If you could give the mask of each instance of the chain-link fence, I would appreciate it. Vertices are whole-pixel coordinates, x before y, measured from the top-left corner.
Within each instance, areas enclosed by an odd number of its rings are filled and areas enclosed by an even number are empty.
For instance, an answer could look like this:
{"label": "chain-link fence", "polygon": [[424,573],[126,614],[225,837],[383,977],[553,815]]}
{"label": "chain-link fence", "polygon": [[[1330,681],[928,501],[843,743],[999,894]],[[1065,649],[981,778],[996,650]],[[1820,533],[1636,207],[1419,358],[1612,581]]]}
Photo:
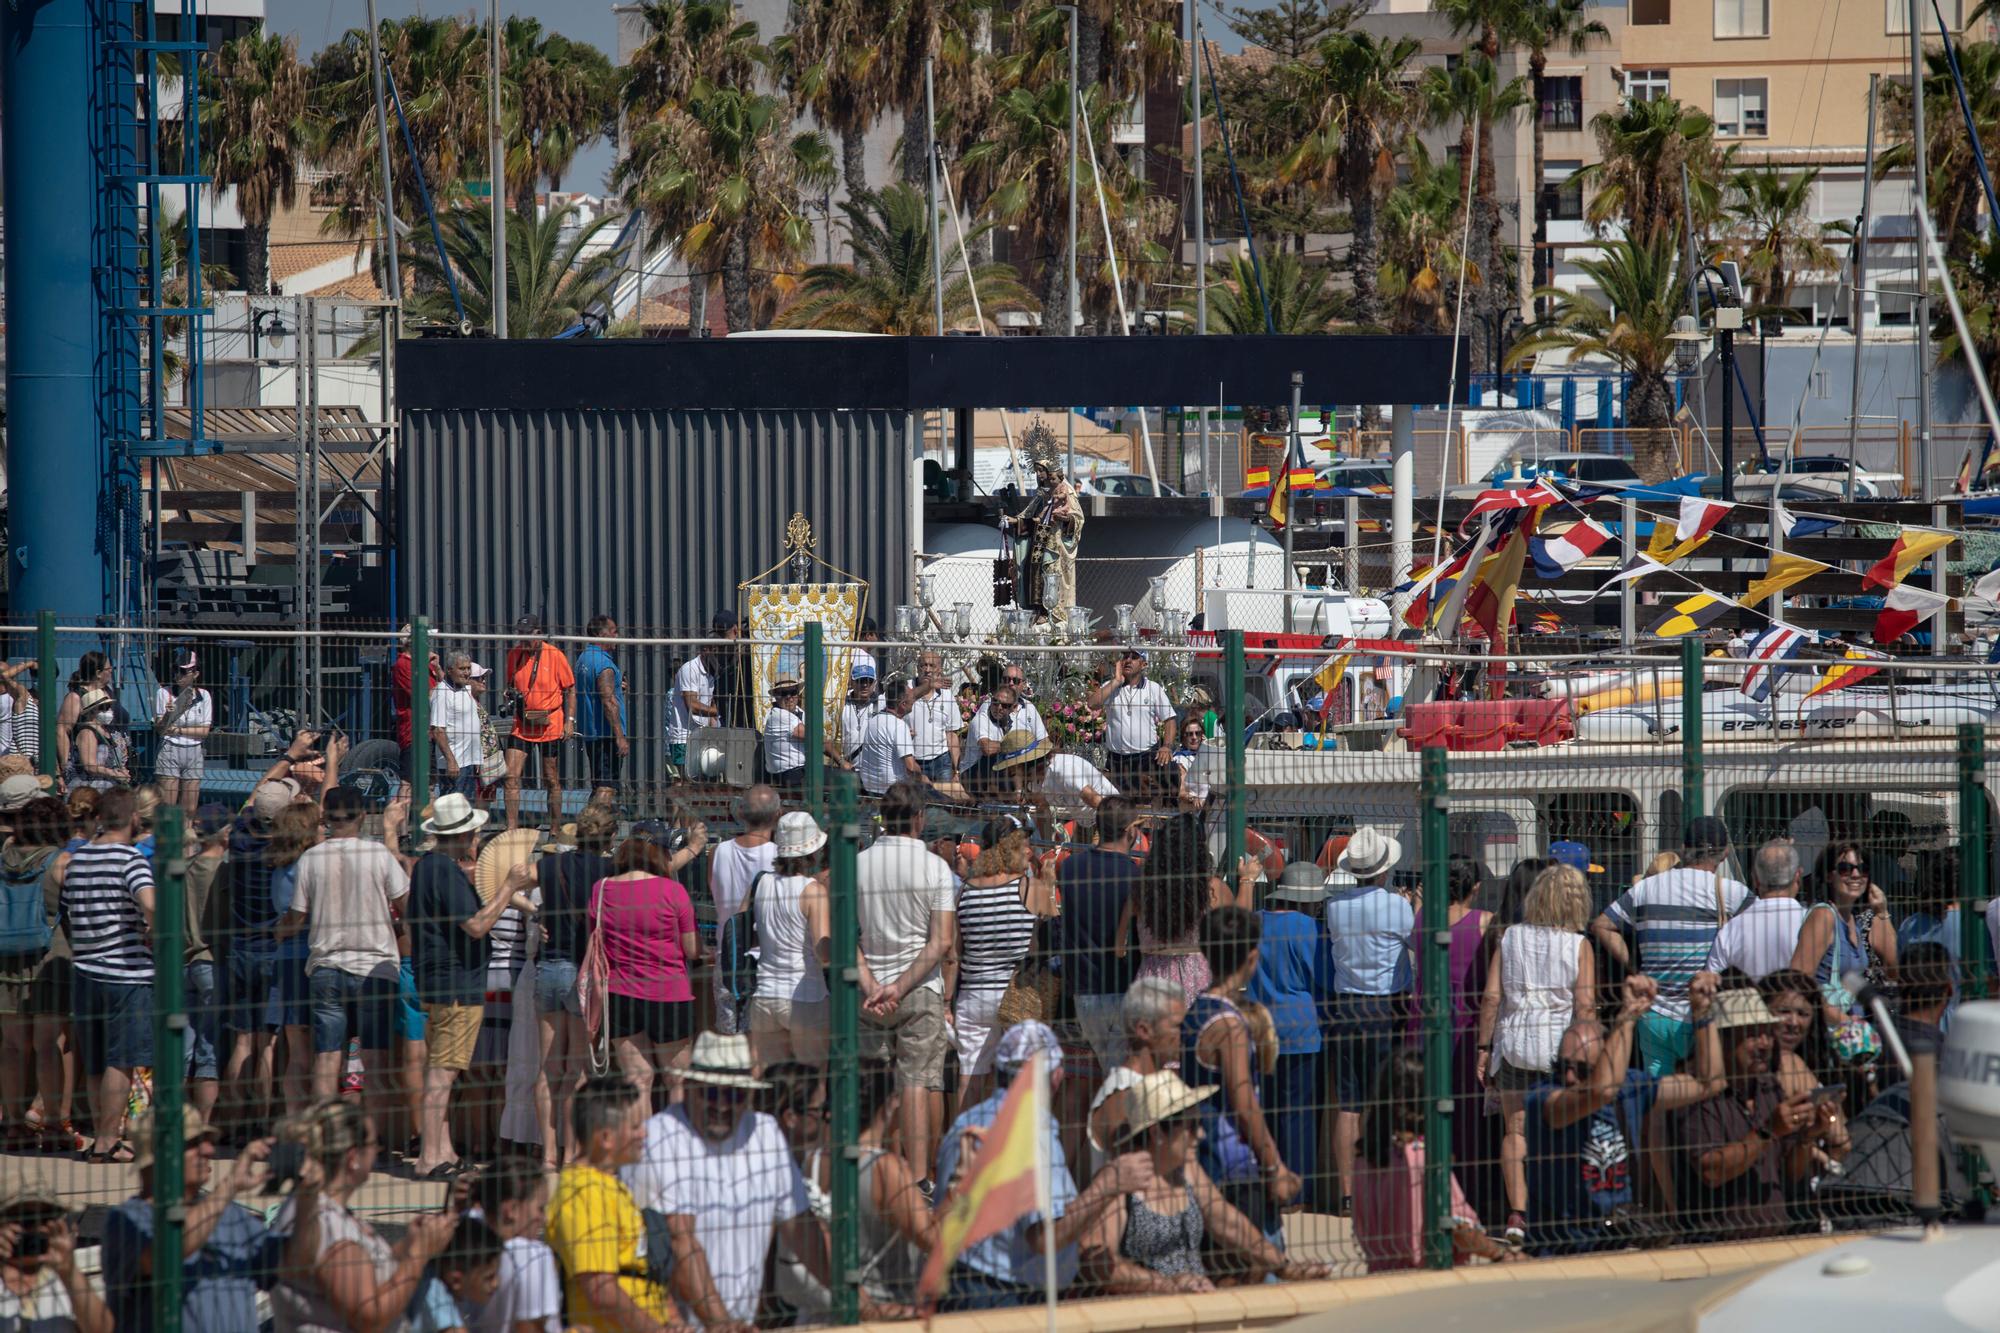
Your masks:
{"label": "chain-link fence", "polygon": [[[503,1240],[502,1291],[585,1325],[624,1295],[655,1319],[835,1321],[914,1312],[917,1276],[1019,1069],[1041,1048],[1057,1060],[1047,1130],[1060,1225],[1011,1227],[957,1257],[948,1307],[1042,1300],[1047,1239],[1064,1299],[1878,1225],[1913,1210],[1908,1088],[1856,994],[1863,980],[1886,988],[1913,1047],[1990,989],[1993,847],[1982,760],[2000,702],[2000,668],[1920,659],[1478,656],[1293,636],[1188,633],[1179,622],[1059,635],[1013,622],[980,637],[945,619],[881,640],[743,637],[722,618],[709,638],[641,638],[616,625],[322,633],[302,652],[298,634],[18,630],[1,780],[0,1101],[9,1181],[40,1182],[48,1219],[73,1216],[115,1310],[182,1301],[211,1327],[225,1297],[352,1322],[356,1289],[323,1270],[398,1246],[428,1263],[371,1265],[366,1300],[472,1299]],[[203,1262],[157,1267],[141,1256],[204,1224],[195,1189],[245,1204],[237,1238],[287,1232],[267,1273],[231,1287]],[[1946,1140],[1945,1207],[1972,1210],[1991,1187],[1983,1162]],[[322,1210],[319,1236],[290,1227],[301,1191]]]}

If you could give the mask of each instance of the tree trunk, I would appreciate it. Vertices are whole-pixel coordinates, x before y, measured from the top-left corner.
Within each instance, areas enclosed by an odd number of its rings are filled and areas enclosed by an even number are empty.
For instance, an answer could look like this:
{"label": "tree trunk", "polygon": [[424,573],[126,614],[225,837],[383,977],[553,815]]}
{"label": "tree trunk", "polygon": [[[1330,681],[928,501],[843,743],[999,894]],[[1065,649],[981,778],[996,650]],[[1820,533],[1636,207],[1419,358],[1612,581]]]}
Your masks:
{"label": "tree trunk", "polygon": [[[1530,186],[1533,204],[1533,254],[1531,291],[1551,284],[1552,264],[1547,247],[1547,213],[1543,197],[1545,162],[1545,128],[1541,113],[1546,93],[1546,55],[1539,49],[1531,52],[1530,65],[1533,119]],[[1535,298],[1535,319],[1547,319],[1548,302],[1546,298]]]}
{"label": "tree trunk", "polygon": [[[1069,329],[1066,265],[1061,243],[1059,239],[1045,259],[1042,286],[1042,332],[1044,336],[1067,336]],[[1061,237],[1060,227],[1053,229],[1044,229],[1044,236]]]}
{"label": "tree trunk", "polygon": [[1349,208],[1350,249],[1349,262],[1354,321],[1362,327],[1379,326],[1382,318],[1378,288],[1379,253],[1376,231],[1376,208],[1374,174],[1378,146],[1373,125],[1359,126],[1343,146],[1350,163],[1361,163],[1344,173],[1344,195]]}
{"label": "tree trunk", "polygon": [[[1086,4],[1078,9],[1077,39],[1078,51],[1078,89],[1098,88],[1103,82],[1103,64],[1104,24],[1092,7]],[[1113,96],[1125,96],[1134,90],[1120,88],[1113,91]]]}
{"label": "tree trunk", "polygon": [[270,294],[269,239],[269,223],[251,223],[246,218],[245,229],[246,253],[245,272],[241,275],[245,291],[254,296],[262,296]]}
{"label": "tree trunk", "polygon": [[699,337],[705,335],[707,328],[706,312],[708,292],[708,278],[706,274],[694,272],[691,267],[688,278],[689,320],[688,329],[690,336]]}
{"label": "tree trunk", "polygon": [[[1478,191],[1484,210],[1482,221],[1485,229],[1484,262],[1487,267],[1484,305],[1493,324],[1491,343],[1503,342],[1506,315],[1519,309],[1518,289],[1510,286],[1505,271],[1506,250],[1502,240],[1503,212],[1498,198],[1497,175],[1497,158],[1491,138],[1493,126],[1488,122],[1482,125]],[[1488,359],[1504,352],[1504,347],[1488,346]]]}
{"label": "tree trunk", "polygon": [[722,276],[726,311],[730,333],[746,332],[752,327],[748,241],[747,233],[739,230],[731,239],[726,250]]}
{"label": "tree trunk", "polygon": [[857,201],[869,192],[866,176],[865,130],[857,128],[841,133],[842,176],[848,199]]}
{"label": "tree trunk", "polygon": [[928,127],[924,120],[922,102],[920,98],[905,114],[900,157],[902,181],[913,188],[924,189],[927,182],[926,154],[929,143]]}

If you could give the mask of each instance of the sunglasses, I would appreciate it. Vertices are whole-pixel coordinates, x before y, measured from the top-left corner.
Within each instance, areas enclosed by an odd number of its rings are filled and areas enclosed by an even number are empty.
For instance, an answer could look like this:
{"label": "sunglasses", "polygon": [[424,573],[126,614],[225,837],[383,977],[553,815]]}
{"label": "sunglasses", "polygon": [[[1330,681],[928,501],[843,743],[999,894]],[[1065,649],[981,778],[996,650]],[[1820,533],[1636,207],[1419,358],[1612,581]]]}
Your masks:
{"label": "sunglasses", "polygon": [[690,1084],[704,1096],[714,1101],[737,1104],[748,1101],[749,1093],[748,1089],[699,1082],[690,1080]]}
{"label": "sunglasses", "polygon": [[1861,873],[1865,868],[1862,863],[1851,861],[1836,862],[1836,870],[1843,874],[1854,874]]}

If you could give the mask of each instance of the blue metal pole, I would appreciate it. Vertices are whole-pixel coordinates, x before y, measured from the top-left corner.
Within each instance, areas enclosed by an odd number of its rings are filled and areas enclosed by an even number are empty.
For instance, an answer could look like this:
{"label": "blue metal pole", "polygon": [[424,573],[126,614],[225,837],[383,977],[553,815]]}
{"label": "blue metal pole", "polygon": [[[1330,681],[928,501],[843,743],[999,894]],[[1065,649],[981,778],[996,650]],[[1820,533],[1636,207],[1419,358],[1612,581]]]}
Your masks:
{"label": "blue metal pole", "polygon": [[90,623],[104,610],[111,576],[107,551],[97,541],[99,495],[108,471],[100,432],[95,365],[98,305],[92,286],[92,220],[99,212],[93,182],[90,11],[87,0],[25,0],[0,5],[0,156],[4,161],[8,448],[10,538],[6,555],[11,607],[17,618],[48,609],[70,623]]}

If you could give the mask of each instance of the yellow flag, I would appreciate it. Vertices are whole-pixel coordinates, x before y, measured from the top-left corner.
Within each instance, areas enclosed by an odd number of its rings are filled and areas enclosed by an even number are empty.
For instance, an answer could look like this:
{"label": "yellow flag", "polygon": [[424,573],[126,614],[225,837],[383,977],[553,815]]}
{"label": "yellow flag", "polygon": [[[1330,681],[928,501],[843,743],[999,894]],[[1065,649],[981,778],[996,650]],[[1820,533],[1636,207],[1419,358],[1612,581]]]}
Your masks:
{"label": "yellow flag", "polygon": [[1675,542],[1675,529],[1672,524],[1656,521],[1648,547],[1648,554],[1656,558],[1661,564],[1670,566],[1707,542],[1713,534],[1712,530],[1698,533],[1684,542]]}
{"label": "yellow flag", "polygon": [[1687,597],[1674,604],[1672,610],[1652,627],[1651,632],[1657,638],[1676,638],[1704,629],[1736,605],[1728,599],[1715,594],[1703,592]]}
{"label": "yellow flag", "polygon": [[1744,603],[1754,606],[1782,590],[1829,569],[1829,565],[1797,555],[1786,553],[1774,553],[1770,558],[1765,575],[1750,584],[1742,599]]}

